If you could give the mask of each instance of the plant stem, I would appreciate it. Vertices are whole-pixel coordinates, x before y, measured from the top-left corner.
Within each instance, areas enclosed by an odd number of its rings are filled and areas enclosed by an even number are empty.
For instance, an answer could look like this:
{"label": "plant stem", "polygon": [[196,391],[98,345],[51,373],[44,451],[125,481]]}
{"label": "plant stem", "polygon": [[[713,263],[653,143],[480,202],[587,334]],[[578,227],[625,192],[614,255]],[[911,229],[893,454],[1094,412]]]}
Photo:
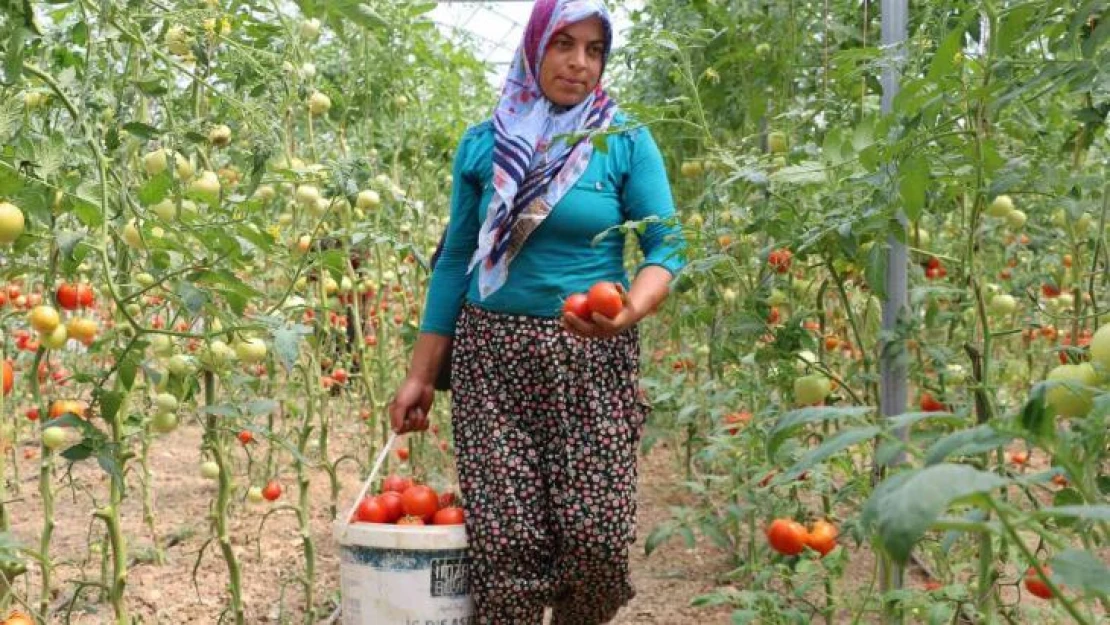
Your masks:
{"label": "plant stem", "polygon": [[[232,487],[230,472],[231,468],[225,459],[223,440],[223,430],[218,427],[216,414],[209,414],[207,418],[205,437],[205,445],[219,468],[217,498],[215,504],[214,517],[216,537],[228,568],[229,578],[229,590],[231,597],[231,608],[236,625],[243,625],[245,618],[241,592],[240,567],[230,541],[228,529],[228,510]],[[216,403],[215,386],[216,382],[214,372],[205,369],[203,376],[205,405],[211,407]]]}

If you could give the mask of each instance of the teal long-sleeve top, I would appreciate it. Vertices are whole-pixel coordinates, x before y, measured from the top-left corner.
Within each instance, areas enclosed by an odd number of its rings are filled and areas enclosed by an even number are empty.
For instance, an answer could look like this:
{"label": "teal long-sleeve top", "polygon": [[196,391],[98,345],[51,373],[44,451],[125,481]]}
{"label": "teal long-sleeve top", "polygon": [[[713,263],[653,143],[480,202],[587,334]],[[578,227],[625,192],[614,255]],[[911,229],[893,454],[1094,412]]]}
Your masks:
{"label": "teal long-sleeve top", "polygon": [[[600,280],[630,285],[623,261],[624,234],[617,228],[595,242],[598,235],[627,221],[639,221],[655,216],[661,220],[649,222],[638,236],[644,264],[662,266],[674,276],[683,265],[684,244],[679,226],[668,221],[676,211],[662,156],[649,130],[642,126],[607,135],[607,151],[594,150],[586,171],[530,236],[509,266],[506,284],[483,300],[479,297],[477,268],[467,272],[494,191],[492,161],[495,129],[489,120],[468,129],[459,143],[454,163],[450,219],[442,252],[432,274],[420,331],[453,337],[457,318],[464,301],[494,312],[552,318],[561,316],[563,300],[574,292],[583,293]],[[627,120],[618,114],[611,128],[627,125]]]}

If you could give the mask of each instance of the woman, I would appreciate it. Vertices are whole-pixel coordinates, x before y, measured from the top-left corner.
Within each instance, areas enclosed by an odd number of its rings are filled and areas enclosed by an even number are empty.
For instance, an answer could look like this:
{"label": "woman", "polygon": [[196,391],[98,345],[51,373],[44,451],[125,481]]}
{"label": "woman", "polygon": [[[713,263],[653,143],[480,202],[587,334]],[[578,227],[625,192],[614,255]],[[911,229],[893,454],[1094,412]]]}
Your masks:
{"label": "woman", "polygon": [[[479,623],[517,625],[542,623],[545,605],[553,607],[554,623],[580,625],[607,622],[633,595],[628,566],[628,548],[635,538],[636,453],[646,412],[638,393],[639,342],[635,325],[666,298],[671,277],[682,266],[680,231],[666,223],[675,210],[661,156],[648,130],[628,124],[600,84],[611,45],[611,19],[600,0],[537,0],[493,118],[466,131],[455,159],[451,217],[441,256],[433,272],[422,325],[408,374],[389,407],[396,432],[426,429],[436,375],[452,352],[452,416],[471,558],[470,581]],[[589,320],[562,313],[563,299],[602,280],[628,285],[622,254],[624,238],[614,226],[657,216],[638,237],[645,257],[630,287],[622,288],[623,310],[611,320],[595,313]],[[597,150],[585,133],[604,133],[607,150]]]}

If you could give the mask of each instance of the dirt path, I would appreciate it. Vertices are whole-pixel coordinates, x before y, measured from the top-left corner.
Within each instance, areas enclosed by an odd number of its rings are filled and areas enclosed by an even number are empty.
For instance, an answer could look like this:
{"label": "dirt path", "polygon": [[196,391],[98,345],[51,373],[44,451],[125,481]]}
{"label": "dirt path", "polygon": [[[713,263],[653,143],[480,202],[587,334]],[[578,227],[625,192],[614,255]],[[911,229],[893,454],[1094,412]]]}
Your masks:
{"label": "dirt path", "polygon": [[[143,523],[137,464],[127,478],[130,490],[121,509],[125,536],[131,556],[126,593],[130,613],[140,623],[216,623],[227,602],[227,570],[216,543],[209,544],[209,507],[214,491],[213,483],[199,476],[201,429],[193,424],[156,439],[150,451],[156,492],[155,509],[157,534],[166,548],[164,565],[153,563],[152,541]],[[668,507],[681,501],[673,455],[659,446],[641,461],[639,536],[631,557],[638,595],[613,623],[635,625],[727,622],[728,610],[689,608],[690,599],[712,589],[714,577],[727,569],[727,561],[708,544],[689,551],[680,539],[669,543],[645,558],[642,542],[654,527],[669,516]],[[236,500],[230,530],[231,542],[242,567],[242,587],[247,623],[303,623],[305,600],[299,577],[303,571],[303,544],[292,507],[274,511],[272,504],[253,505]],[[64,467],[56,472],[55,529],[51,547],[56,593],[50,599],[55,623],[100,624],[112,621],[111,606],[100,600],[94,587],[86,587],[74,601],[78,580],[100,582],[103,527],[90,513],[108,494],[107,476],[91,461],[74,466],[71,489]],[[339,587],[337,549],[331,534],[328,480],[322,471],[311,476],[311,530],[316,550],[314,601],[321,621],[334,609]],[[37,550],[42,524],[42,506],[38,491],[38,459],[23,454],[37,454],[37,446],[27,445],[15,449],[21,475],[18,494],[9,488],[13,537],[25,547]],[[31,565],[29,573],[17,582],[16,592],[38,606],[40,581],[38,567]],[[340,506],[353,498],[358,485],[353,465],[346,465],[341,485]],[[286,490],[280,502],[291,502],[295,496],[294,475],[288,469],[280,476]],[[243,476],[245,455],[237,450],[237,481]],[[335,432],[336,447],[356,435],[352,432]],[[71,606],[68,616],[57,612]]]}
{"label": "dirt path", "polygon": [[631,562],[637,595],[612,623],[622,625],[665,625],[726,623],[732,610],[725,608],[694,608],[689,605],[692,598],[713,590],[715,577],[729,570],[727,558],[714,546],[701,539],[694,549],[688,549],[683,541],[677,538],[666,543],[648,556],[644,556],[644,541],[655,526],[670,518],[670,506],[684,504],[682,490],[674,476],[681,474],[672,451],[663,444],[655,446],[648,456],[641,458],[637,541],[633,548]]}

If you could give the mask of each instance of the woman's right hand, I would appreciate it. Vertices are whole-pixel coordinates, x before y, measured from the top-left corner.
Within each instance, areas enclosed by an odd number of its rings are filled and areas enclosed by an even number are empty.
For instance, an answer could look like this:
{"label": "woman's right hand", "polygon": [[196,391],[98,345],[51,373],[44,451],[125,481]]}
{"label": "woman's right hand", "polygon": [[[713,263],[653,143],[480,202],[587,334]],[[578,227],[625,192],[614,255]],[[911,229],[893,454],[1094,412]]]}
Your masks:
{"label": "woman's right hand", "polygon": [[434,386],[431,382],[427,382],[413,377],[407,377],[401,385],[388,407],[392,428],[396,433],[401,434],[414,431],[423,431],[427,429],[429,424],[428,417],[434,397]]}

